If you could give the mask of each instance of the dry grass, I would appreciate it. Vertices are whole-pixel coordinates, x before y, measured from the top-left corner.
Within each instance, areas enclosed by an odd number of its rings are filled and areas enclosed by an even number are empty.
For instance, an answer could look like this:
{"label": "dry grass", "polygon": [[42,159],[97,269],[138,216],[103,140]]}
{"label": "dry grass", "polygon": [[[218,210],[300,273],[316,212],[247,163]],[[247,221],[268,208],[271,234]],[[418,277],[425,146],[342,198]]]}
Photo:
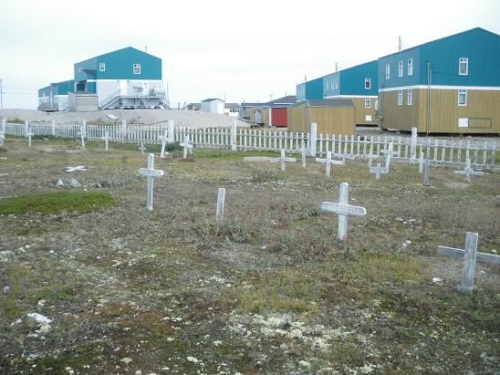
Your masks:
{"label": "dry grass", "polygon": [[[364,161],[348,161],[345,167],[333,166],[332,178],[325,177],[324,166],[309,160],[306,169],[290,163],[282,173],[277,164],[243,162],[243,157],[262,153],[195,150],[195,155],[184,161],[178,152],[168,159],[156,159],[156,167],[165,171],[165,176],[155,180],[154,211],[146,212],[146,180],[137,171],[147,165],[147,156],[113,143],[107,153],[100,144],[88,144],[86,150],[54,140],[36,140],[29,150],[23,140],[8,139],[1,160],[0,197],[8,198],[56,192],[55,181],[75,177],[87,192],[109,192],[116,205],[86,212],[68,210],[47,214],[28,209],[26,213],[0,214],[0,373],[13,374],[140,374],[268,374],[461,373],[490,374],[499,368],[500,275],[498,266],[477,263],[475,290],[471,296],[457,293],[462,263],[436,255],[438,245],[463,247],[466,231],[479,232],[479,251],[500,250],[500,174],[491,172],[473,179],[469,186],[449,168],[431,169],[431,187],[424,187],[417,166],[392,162],[391,173],[376,181]],[[349,182],[351,203],[367,208],[367,217],[349,219],[348,241],[336,241],[337,216],[320,212],[321,201],[337,201],[339,182]],[[226,209],[222,223],[214,222],[218,187],[226,187]],[[27,314],[37,312],[53,321],[38,325]],[[66,174],[64,166],[86,165],[87,172]]]}

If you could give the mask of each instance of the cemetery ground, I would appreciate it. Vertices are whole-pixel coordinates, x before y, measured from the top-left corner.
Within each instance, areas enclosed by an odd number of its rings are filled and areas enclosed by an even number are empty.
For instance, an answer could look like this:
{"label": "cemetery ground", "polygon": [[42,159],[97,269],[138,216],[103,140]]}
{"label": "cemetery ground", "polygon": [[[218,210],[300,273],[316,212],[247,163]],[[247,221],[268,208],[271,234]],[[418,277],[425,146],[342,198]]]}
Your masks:
{"label": "cemetery ground", "polygon": [[[279,156],[275,153],[198,149],[184,160],[182,150],[173,149],[165,158],[155,158],[155,168],[165,171],[163,176],[154,179],[153,210],[146,210],[146,178],[137,171],[147,166],[149,152],[159,155],[160,148],[148,145],[143,155],[136,145],[110,144],[107,152],[102,143],[86,142],[86,149],[71,141],[34,138],[30,148],[25,138],[8,137],[0,152],[0,374],[498,374],[500,370],[500,265],[477,262],[473,293],[458,292],[463,261],[437,254],[438,246],[464,247],[466,231],[479,233],[478,251],[488,253],[500,252],[500,173],[485,170],[484,176],[472,176],[470,184],[451,167],[430,167],[430,186],[423,186],[419,166],[392,161],[390,173],[375,179],[364,160],[346,160],[346,166],[332,165],[331,176],[325,176],[325,165],[308,158],[306,169],[299,163],[288,163],[284,172],[277,163],[243,161],[244,156]],[[321,202],[337,202],[341,182],[349,183],[349,204],[367,208],[365,217],[349,217],[346,242],[337,240],[337,214],[321,212]],[[216,222],[217,189],[226,188],[223,218]]]}

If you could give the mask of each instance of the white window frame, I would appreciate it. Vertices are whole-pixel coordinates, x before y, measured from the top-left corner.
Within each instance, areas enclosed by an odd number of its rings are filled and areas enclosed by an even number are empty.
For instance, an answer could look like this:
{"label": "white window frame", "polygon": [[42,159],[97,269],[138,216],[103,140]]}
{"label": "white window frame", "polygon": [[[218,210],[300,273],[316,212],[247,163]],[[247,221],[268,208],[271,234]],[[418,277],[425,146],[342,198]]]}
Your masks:
{"label": "white window frame", "polygon": [[404,67],[403,62],[404,61],[400,60],[398,62],[398,77],[403,77],[404,71]]}
{"label": "white window frame", "polygon": [[459,60],[459,75],[468,75],[468,58],[466,57],[460,57]]}
{"label": "white window frame", "polygon": [[458,102],[457,100],[458,106],[467,106],[467,90],[465,89],[459,89],[458,92]]}
{"label": "white window frame", "polygon": [[404,105],[403,104],[403,90],[398,90],[397,101],[398,106]]}
{"label": "white window frame", "polygon": [[99,63],[99,72],[105,72],[106,70],[106,64],[104,63]]}
{"label": "white window frame", "polygon": [[139,63],[134,63],[133,66],[133,74],[140,75],[141,73],[141,64]]}
{"label": "white window frame", "polygon": [[365,98],[365,108],[371,108],[371,98]]}
{"label": "white window frame", "polygon": [[371,78],[365,78],[365,88],[366,90],[370,90],[371,88]]}
{"label": "white window frame", "polygon": [[412,76],[413,74],[413,59],[411,58],[409,58],[407,62],[407,74],[408,76]]}
{"label": "white window frame", "polygon": [[413,94],[412,89],[408,89],[407,92],[407,105],[411,106],[413,103]]}
{"label": "white window frame", "polygon": [[339,80],[337,79],[335,79],[335,90],[338,90],[339,88]]}
{"label": "white window frame", "polygon": [[385,77],[386,79],[390,79],[390,64],[386,64],[385,67]]}

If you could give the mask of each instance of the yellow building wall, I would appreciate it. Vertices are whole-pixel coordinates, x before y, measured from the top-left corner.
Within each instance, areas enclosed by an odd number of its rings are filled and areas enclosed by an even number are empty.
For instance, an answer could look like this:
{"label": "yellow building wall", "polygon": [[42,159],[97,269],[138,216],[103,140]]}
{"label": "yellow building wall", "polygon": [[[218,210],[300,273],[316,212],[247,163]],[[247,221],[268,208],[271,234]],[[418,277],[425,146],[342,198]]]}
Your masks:
{"label": "yellow building wall", "polygon": [[356,123],[355,124],[356,114],[355,106],[343,107],[340,106],[310,107],[305,105],[295,106],[288,109],[288,117],[289,123],[288,130],[292,132],[310,132],[310,123],[317,122],[317,130],[318,134],[339,135],[355,135]]}
{"label": "yellow building wall", "polygon": [[[403,105],[398,107],[397,102],[398,91],[380,93],[379,100],[380,112],[383,118],[382,128],[410,131],[412,127],[416,127],[419,133],[481,134],[500,134],[500,91],[473,90],[467,89],[467,106],[458,106],[458,89],[454,90],[432,89],[413,89],[413,105],[407,106],[407,90],[403,90]],[[462,127],[458,126],[461,118],[465,125],[468,121],[468,126]],[[430,101],[428,95],[430,91]]]}
{"label": "yellow building wall", "polygon": [[371,103],[371,108],[365,108],[365,98],[354,97],[356,98],[345,97],[344,99],[349,99],[353,101],[355,105],[356,109],[356,117],[355,121],[357,125],[377,125],[378,123],[376,117],[375,105],[376,97],[370,97]]}

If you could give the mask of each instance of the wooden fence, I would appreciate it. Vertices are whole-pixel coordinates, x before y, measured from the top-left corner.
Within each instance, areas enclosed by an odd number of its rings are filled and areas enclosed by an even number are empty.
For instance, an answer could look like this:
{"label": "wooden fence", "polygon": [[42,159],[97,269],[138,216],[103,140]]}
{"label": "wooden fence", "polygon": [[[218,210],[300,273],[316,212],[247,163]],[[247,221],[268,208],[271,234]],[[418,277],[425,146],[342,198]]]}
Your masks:
{"label": "wooden fence", "polygon": [[482,141],[471,139],[443,139],[423,137],[417,137],[415,132],[412,138],[395,135],[379,135],[367,137],[317,134],[313,131],[306,133],[231,127],[205,128],[196,128],[174,127],[173,123],[154,125],[128,125],[123,119],[120,124],[108,125],[87,125],[84,120],[82,124],[62,125],[51,124],[7,123],[2,119],[0,132],[5,135],[26,136],[30,135],[48,136],[81,140],[82,134],[87,141],[101,141],[108,133],[108,142],[115,142],[137,144],[160,144],[165,141],[182,143],[187,136],[191,145],[198,148],[226,148],[234,151],[243,150],[279,151],[283,149],[290,153],[298,153],[305,146],[309,156],[323,157],[329,150],[335,157],[358,158],[365,159],[385,154],[391,147],[393,160],[415,162],[422,157],[428,157],[431,165],[456,167],[465,166],[468,158],[471,162],[471,166],[481,169],[491,169],[495,168],[497,147],[495,141]]}

